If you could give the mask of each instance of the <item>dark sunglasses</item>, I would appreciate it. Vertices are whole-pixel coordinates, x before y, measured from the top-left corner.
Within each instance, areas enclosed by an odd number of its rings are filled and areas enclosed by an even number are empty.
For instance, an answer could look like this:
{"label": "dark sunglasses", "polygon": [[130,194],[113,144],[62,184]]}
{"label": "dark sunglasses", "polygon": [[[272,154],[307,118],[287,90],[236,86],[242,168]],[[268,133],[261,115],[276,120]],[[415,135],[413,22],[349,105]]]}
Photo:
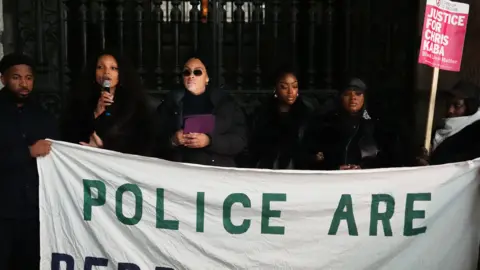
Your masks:
{"label": "dark sunglasses", "polygon": [[197,76],[202,76],[203,73],[202,70],[196,69],[198,70],[195,70],[191,71],[187,69],[183,71],[183,76],[186,77],[191,76],[192,72],[195,76],[199,77]]}

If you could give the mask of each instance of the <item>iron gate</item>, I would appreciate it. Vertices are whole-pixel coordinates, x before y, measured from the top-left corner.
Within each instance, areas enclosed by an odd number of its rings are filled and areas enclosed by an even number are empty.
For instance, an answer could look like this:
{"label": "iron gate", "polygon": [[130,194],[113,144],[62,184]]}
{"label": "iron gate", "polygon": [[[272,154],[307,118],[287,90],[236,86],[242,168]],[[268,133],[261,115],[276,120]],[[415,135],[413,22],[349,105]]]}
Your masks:
{"label": "iron gate", "polygon": [[115,45],[133,59],[152,98],[161,97],[168,90],[179,87],[181,70],[185,56],[203,46],[211,49],[215,64],[211,71],[213,79],[226,90],[231,91],[247,108],[256,104],[259,97],[271,94],[273,89],[272,72],[282,65],[296,66],[299,73],[301,90],[323,102],[332,94],[343,76],[349,74],[361,75],[379,93],[378,97],[390,97],[391,102],[382,102],[380,107],[391,106],[398,95],[409,96],[414,84],[414,70],[417,42],[416,31],[417,5],[414,1],[342,0],[209,0],[207,22],[202,22],[202,0],[3,0],[10,3],[10,9],[5,11],[15,15],[14,25],[17,29],[15,43],[17,48],[35,57],[38,66],[37,87],[48,107],[56,113],[60,111],[63,97],[77,77],[89,55],[95,49]]}

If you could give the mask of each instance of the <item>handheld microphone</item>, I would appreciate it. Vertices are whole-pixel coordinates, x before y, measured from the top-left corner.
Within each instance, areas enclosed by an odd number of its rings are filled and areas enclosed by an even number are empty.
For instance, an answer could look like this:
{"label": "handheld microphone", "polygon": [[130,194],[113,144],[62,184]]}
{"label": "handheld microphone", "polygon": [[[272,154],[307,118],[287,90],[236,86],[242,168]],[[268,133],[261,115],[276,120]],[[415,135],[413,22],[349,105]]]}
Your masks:
{"label": "handheld microphone", "polygon": [[[103,90],[107,92],[110,92],[111,82],[110,80],[106,79],[105,79],[102,84]],[[106,116],[110,116],[112,114],[108,111],[108,107],[106,107],[105,110],[105,114]]]}

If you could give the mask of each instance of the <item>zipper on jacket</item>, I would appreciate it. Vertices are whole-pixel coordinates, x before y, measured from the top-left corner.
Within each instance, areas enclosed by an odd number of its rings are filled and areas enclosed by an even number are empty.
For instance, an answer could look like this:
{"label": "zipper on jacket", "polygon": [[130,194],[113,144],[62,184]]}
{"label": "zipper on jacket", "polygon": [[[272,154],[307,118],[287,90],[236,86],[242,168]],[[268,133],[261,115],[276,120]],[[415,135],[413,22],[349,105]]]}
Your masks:
{"label": "zipper on jacket", "polygon": [[351,137],[350,137],[348,142],[345,148],[344,163],[344,165],[347,165],[348,151],[348,149],[353,139],[356,135],[358,131],[359,127],[360,124],[356,124],[358,125],[355,125],[355,131]]}

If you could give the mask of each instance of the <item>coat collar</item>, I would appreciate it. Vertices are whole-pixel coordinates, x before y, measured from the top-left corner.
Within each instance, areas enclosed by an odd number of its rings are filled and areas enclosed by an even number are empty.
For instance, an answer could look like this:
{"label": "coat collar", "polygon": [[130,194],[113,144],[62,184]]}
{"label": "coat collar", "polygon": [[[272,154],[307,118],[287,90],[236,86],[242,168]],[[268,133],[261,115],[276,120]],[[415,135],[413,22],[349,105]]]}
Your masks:
{"label": "coat collar", "polygon": [[[312,113],[314,110],[311,105],[307,103],[305,99],[300,96],[299,96],[295,102],[296,103],[292,104],[289,112],[295,117],[303,118],[310,113]],[[278,114],[278,102],[277,98],[271,97],[267,102],[268,105],[264,107],[264,109],[270,112],[276,114],[274,115]]]}
{"label": "coat collar", "polygon": [[[17,107],[17,105],[14,100],[10,93],[8,92],[9,90],[4,87],[0,90],[0,103],[7,106]],[[35,101],[36,96],[34,93],[30,93],[30,97],[26,100],[23,106],[24,107],[36,106],[37,105]]]}
{"label": "coat collar", "polygon": [[[220,103],[222,99],[226,97],[226,93],[221,90],[213,89],[206,89],[207,93],[209,96],[214,108]],[[172,92],[174,102],[179,105],[181,104],[183,99],[185,95],[185,89],[180,89],[182,90],[173,90],[173,94]]]}

